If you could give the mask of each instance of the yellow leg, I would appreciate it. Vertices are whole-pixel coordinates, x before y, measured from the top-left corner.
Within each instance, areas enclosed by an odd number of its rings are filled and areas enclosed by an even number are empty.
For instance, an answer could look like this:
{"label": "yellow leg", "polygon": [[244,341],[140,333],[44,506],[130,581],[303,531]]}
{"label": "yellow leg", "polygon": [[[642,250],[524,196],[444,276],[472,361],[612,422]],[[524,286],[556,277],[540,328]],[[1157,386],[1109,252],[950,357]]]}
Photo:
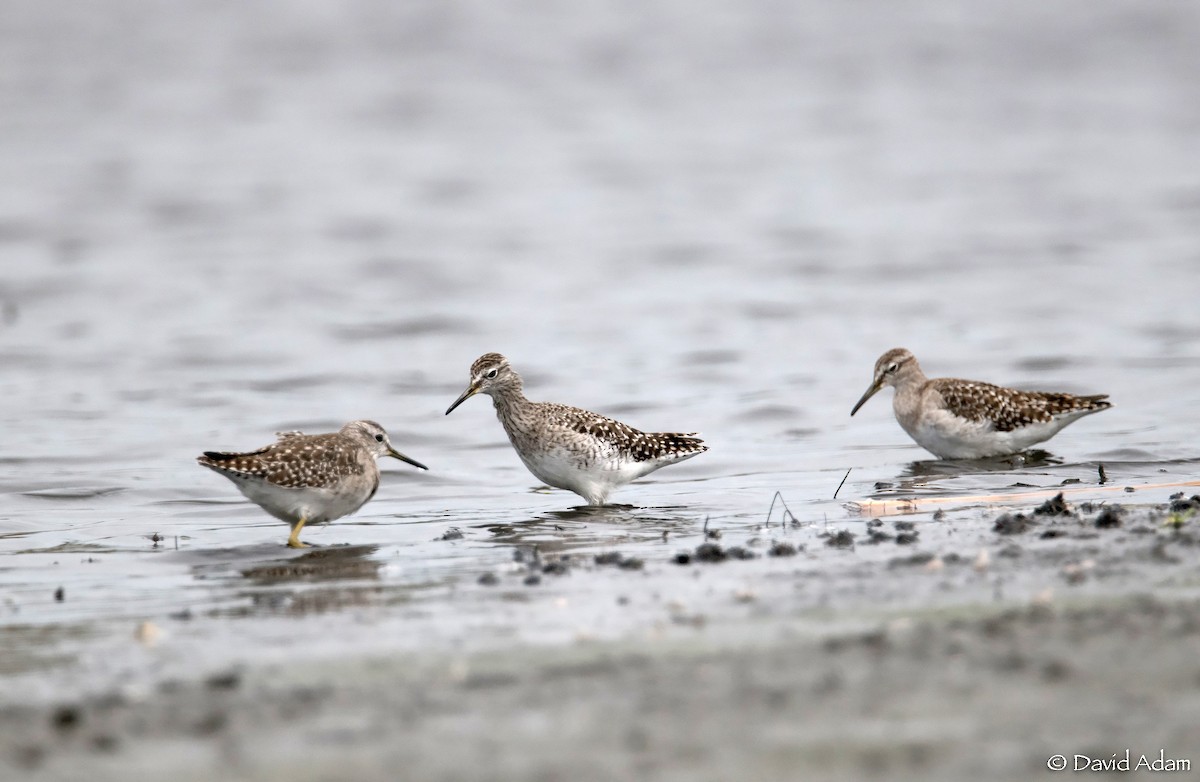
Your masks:
{"label": "yellow leg", "polygon": [[293,548],[304,548],[309,547],[309,544],[304,543],[299,540],[299,535],[307,520],[302,517],[293,527],[286,546]]}

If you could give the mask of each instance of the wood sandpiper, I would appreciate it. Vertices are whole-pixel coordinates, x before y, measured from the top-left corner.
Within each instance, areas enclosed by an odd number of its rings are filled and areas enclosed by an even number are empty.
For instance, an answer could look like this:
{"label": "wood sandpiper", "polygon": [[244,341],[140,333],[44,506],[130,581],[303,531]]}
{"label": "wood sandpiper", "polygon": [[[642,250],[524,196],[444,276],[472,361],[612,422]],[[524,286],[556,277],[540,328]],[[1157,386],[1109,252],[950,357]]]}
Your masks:
{"label": "wood sandpiper", "polygon": [[347,423],[336,433],[306,435],[299,432],[279,432],[277,442],[251,452],[235,453],[206,451],[197,461],[232,481],[246,497],[271,515],[292,525],[287,545],[294,548],[308,547],[298,539],[305,525],[335,520],[355,512],[374,496],[380,481],[377,457],[390,456],[424,470],[425,466],[393,449],[386,430],[374,421],[360,420]]}
{"label": "wood sandpiper", "polygon": [[553,403],[529,401],[524,395],[522,379],[503,355],[488,352],[473,363],[468,387],[446,411],[447,415],[468,398],[480,393],[491,395],[499,419],[519,457],[532,474],[547,485],[575,492],[590,505],[603,505],[611,491],[665,466],[691,458],[709,449],[692,433],[644,433],[618,421],[581,409]]}
{"label": "wood sandpiper", "polygon": [[897,348],[884,353],[875,364],[873,382],[851,411],[852,417],[865,402],[886,385],[895,388],[893,404],[895,416],[902,428],[921,446],[941,459],[977,459],[1017,453],[1048,439],[1075,420],[1111,407],[1106,395],[1078,396],[1063,393],[1024,391],[980,382],[949,378],[927,379],[912,353],[906,349]]}

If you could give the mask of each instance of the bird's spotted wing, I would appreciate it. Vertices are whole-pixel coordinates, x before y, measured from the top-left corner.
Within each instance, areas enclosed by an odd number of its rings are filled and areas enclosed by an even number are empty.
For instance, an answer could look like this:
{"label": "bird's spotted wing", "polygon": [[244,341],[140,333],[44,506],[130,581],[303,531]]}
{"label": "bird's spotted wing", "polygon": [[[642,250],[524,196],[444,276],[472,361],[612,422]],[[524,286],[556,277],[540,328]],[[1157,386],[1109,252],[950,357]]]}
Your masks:
{"label": "bird's spotted wing", "polygon": [[559,422],[575,432],[593,437],[609,445],[632,461],[639,462],[694,455],[708,450],[701,440],[689,433],[647,433],[610,418],[576,408],[555,405],[552,412]]}
{"label": "bird's spotted wing", "polygon": [[291,435],[270,446],[252,452],[238,453],[206,452],[198,459],[199,463],[220,472],[248,479],[258,479],[284,488],[317,488],[331,486],[350,476],[363,474],[365,467],[356,450],[348,447],[334,435]]}
{"label": "bird's spotted wing", "polygon": [[1050,392],[1023,391],[980,382],[948,378],[929,380],[929,386],[939,394],[947,411],[970,421],[989,422],[996,431],[1012,431],[1037,423],[1046,423],[1065,415],[1102,410],[1111,406],[1106,395],[1084,396]]}

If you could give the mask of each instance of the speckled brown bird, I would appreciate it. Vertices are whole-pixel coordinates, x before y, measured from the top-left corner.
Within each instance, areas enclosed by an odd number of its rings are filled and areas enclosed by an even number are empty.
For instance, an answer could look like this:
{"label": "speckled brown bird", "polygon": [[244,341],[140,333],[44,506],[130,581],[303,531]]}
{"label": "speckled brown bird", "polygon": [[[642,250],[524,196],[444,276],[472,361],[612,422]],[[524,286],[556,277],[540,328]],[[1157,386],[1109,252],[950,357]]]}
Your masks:
{"label": "speckled brown bird", "polygon": [[895,348],[883,354],[876,363],[873,382],[850,412],[852,417],[866,401],[885,386],[895,387],[893,406],[896,419],[904,430],[922,447],[943,459],[974,459],[1013,454],[1049,439],[1067,425],[1085,416],[1111,407],[1106,395],[1077,396],[1063,393],[1024,391],[981,382],[949,378],[928,379],[911,352],[903,348]]}
{"label": "speckled brown bird", "polygon": [[709,449],[692,433],[645,433],[613,419],[581,409],[554,403],[529,401],[523,393],[523,380],[503,355],[488,352],[473,363],[468,387],[446,411],[447,415],[468,398],[479,393],[491,395],[499,419],[520,459],[535,477],[549,485],[575,492],[590,505],[604,505],[611,491],[661,468],[691,458]]}
{"label": "speckled brown bird", "polygon": [[374,421],[360,420],[347,423],[336,433],[308,435],[297,432],[278,433],[278,442],[251,452],[235,453],[206,451],[197,461],[232,481],[246,497],[271,515],[292,525],[287,546],[295,548],[307,547],[298,539],[304,525],[335,520],[355,512],[374,496],[380,481],[377,457],[390,456],[424,470],[425,466],[393,449],[386,430]]}

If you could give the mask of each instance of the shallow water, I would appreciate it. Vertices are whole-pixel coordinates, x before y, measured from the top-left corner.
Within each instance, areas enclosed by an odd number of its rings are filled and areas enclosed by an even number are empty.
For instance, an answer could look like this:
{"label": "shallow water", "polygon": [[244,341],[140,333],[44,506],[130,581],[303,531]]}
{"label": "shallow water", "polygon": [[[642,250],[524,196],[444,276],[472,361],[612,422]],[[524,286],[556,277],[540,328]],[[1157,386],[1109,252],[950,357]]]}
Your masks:
{"label": "shallow water", "polygon": [[[1086,2],[957,11],[939,4],[752,8],[663,1],[630,9],[535,9],[513,4],[286,4],[163,9],[130,2],[74,9],[69,22],[39,2],[8,3],[0,34],[0,400],[0,612],[11,691],[51,695],[68,680],[83,689],[150,664],[172,670],[343,649],[461,648],[513,639],[547,641],[635,632],[650,614],[613,602],[631,576],[611,567],[556,581],[552,598],[524,585],[513,551],[583,556],[614,549],[642,558],[655,589],[693,590],[665,563],[702,540],[704,519],[731,537],[759,535],[776,491],[803,525],[770,531],[804,546],[829,525],[862,525],[844,502],[888,494],[977,495],[1095,480],[1102,462],[1113,487],[1167,484],[1197,477],[1200,388],[1200,171],[1199,9]],[[529,396],[587,407],[649,430],[701,431],[712,451],[617,492],[614,510],[577,512],[574,494],[536,490],[483,397],[441,415],[466,384],[468,364],[484,351],[503,351],[524,375]],[[1115,408],[1074,424],[1048,444],[1049,458],[1018,466],[932,464],[892,420],[888,391],[849,418],[878,354],[898,344],[914,350],[929,373],[1112,397]],[[308,572],[282,545],[286,530],[192,460],[201,450],[259,447],[278,430],[327,431],[360,416],[379,420],[428,474],[388,462],[379,495],[356,516],[305,533],[339,563]],[[140,621],[164,628],[161,644],[130,647]],[[1162,502],[1174,488],[1139,490],[1139,501]],[[475,583],[484,572],[500,573],[500,589]]]}

